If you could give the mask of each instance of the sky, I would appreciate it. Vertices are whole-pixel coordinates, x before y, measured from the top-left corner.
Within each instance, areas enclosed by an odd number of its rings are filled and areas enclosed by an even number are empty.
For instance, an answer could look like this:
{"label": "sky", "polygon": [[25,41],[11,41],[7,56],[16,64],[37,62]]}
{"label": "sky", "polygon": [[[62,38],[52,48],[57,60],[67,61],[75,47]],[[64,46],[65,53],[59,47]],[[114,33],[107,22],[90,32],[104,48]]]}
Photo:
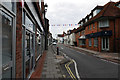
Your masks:
{"label": "sky", "polygon": [[[46,16],[49,20],[50,27],[49,29],[52,34],[53,38],[56,38],[57,36],[57,34],[62,34],[64,30],[66,33],[68,29],[69,30],[79,27],[77,26],[62,26],[64,24],[77,24],[81,19],[86,17],[91,11],[93,9],[98,5],[100,6],[104,6],[107,2],[112,1],[116,2],[120,0],[44,0],[45,4],[46,2],[48,6]],[[54,24],[57,25],[57,24],[61,24],[61,26],[52,26],[50,26]]]}

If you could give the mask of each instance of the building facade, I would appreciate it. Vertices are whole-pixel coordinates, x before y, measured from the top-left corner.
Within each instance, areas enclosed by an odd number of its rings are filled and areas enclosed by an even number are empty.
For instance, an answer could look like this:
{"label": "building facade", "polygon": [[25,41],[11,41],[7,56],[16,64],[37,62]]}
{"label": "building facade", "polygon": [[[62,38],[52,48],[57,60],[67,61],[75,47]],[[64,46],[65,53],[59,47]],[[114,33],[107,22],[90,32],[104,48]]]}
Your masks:
{"label": "building facade", "polygon": [[117,30],[120,30],[120,10],[119,6],[120,2],[109,2],[103,6],[96,6],[91,12],[91,13],[81,20],[80,19],[79,25],[80,23],[80,27],[76,33],[76,35],[77,45],[81,47],[85,47],[85,48],[93,50],[98,51],[116,52],[120,52],[120,46],[118,45],[120,42],[120,32]]}
{"label": "building facade", "polygon": [[3,72],[0,74],[0,78],[10,78],[8,79],[17,78],[30,78],[31,75],[34,70],[35,67],[37,62],[42,55],[45,49],[45,22],[43,15],[44,17],[44,2],[40,0],[37,1],[39,2],[31,2],[33,1],[28,2],[25,0],[23,1],[21,0],[21,2],[2,2],[0,1],[1,6],[0,9],[0,13],[1,19],[0,24],[1,32],[0,36],[1,35],[0,39],[1,39],[3,44],[2,44],[1,48],[2,50],[0,51],[2,55],[2,65],[0,64],[0,72]]}

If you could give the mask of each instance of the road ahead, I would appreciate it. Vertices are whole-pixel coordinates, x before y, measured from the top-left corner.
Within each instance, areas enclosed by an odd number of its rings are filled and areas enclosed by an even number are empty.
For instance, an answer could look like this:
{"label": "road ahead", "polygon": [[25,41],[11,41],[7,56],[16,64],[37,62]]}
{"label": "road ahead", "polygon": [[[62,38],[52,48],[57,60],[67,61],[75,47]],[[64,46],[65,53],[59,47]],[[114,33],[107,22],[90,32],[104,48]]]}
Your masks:
{"label": "road ahead", "polygon": [[118,65],[108,62],[101,60],[93,56],[87,55],[78,51],[75,50],[67,47],[61,44],[60,44],[56,46],[59,46],[59,49],[68,56],[76,61],[79,74],[81,78],[118,78]]}

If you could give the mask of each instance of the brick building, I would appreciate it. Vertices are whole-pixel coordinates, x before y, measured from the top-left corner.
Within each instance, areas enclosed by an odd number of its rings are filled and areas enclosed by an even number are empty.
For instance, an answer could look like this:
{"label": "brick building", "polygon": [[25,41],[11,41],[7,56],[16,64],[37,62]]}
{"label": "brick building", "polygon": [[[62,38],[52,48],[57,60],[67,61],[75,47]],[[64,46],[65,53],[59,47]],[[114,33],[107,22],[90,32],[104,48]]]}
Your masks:
{"label": "brick building", "polygon": [[78,29],[77,27],[76,36],[77,45],[80,47],[85,47],[85,48],[93,50],[98,51],[116,52],[120,52],[120,45],[117,44],[120,44],[120,30],[119,32],[120,28],[120,2],[109,2],[103,6],[96,6],[91,12],[91,13],[81,20],[79,22],[80,26]]}
{"label": "brick building", "polygon": [[[35,67],[37,62],[43,53],[45,49],[45,36],[46,34],[45,29],[46,29],[45,24],[44,1],[39,0],[35,2],[29,1],[31,2],[27,2],[26,0],[22,0],[19,2],[1,2],[0,0],[0,16],[2,21],[0,21],[0,29],[2,33],[0,35],[0,40],[2,44],[0,51],[1,53],[2,51],[2,58],[1,56],[2,66],[0,63],[0,72],[2,72],[0,75],[0,79],[3,78],[30,78],[31,75],[34,70]],[[46,24],[47,24],[46,26],[49,27],[48,20],[47,20]]]}

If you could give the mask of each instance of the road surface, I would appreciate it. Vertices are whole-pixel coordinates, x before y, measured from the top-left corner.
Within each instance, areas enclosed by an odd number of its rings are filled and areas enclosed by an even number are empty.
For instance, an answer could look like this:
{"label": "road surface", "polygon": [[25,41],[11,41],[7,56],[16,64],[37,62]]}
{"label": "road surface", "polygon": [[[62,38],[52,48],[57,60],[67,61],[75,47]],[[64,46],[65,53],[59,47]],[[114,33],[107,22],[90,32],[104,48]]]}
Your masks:
{"label": "road surface", "polygon": [[75,60],[77,64],[78,71],[81,78],[100,78],[106,80],[108,79],[106,78],[118,78],[118,65],[108,62],[104,61],[99,58],[97,58],[94,56],[87,55],[78,51],[75,50],[71,48],[65,46],[61,44],[56,45],[59,47],[60,51],[61,51],[71,58]]}

